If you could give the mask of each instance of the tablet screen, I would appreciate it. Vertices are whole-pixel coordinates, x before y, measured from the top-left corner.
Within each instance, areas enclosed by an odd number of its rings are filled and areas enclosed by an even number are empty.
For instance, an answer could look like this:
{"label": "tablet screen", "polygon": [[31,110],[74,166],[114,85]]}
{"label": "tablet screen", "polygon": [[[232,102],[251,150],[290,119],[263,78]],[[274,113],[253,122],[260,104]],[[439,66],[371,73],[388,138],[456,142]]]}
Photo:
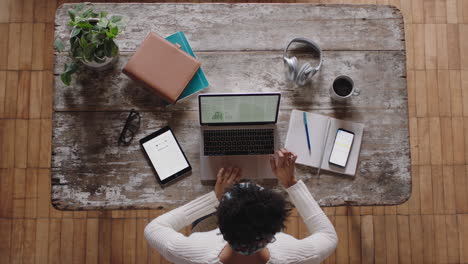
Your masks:
{"label": "tablet screen", "polygon": [[161,134],[149,140],[142,144],[161,181],[163,181],[173,175],[189,167],[189,165],[174,136],[169,129]]}

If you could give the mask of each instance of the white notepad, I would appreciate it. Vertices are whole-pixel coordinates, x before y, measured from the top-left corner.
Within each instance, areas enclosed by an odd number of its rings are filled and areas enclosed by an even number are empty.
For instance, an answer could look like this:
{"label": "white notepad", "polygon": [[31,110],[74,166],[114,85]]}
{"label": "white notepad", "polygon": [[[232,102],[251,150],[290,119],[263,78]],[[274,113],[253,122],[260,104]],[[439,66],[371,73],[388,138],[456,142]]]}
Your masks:
{"label": "white notepad", "polygon": [[[336,119],[331,117],[312,113],[306,113],[308,123],[308,127],[311,149],[311,151],[308,150],[306,134],[303,119],[303,111],[293,110],[291,114],[288,131],[285,144],[285,147],[298,155],[296,163],[318,168],[321,160],[322,162],[319,169],[352,176],[355,176],[358,163],[362,137],[364,129],[364,124]],[[329,159],[337,131],[340,128],[354,133],[354,139],[348,159],[348,161],[345,168],[329,164]]]}

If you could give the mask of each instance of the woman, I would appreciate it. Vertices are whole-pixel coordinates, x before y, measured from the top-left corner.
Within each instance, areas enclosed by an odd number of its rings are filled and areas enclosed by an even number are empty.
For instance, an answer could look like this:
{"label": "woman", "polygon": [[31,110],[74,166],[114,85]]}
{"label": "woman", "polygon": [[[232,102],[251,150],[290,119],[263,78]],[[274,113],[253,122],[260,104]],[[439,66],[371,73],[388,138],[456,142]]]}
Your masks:
{"label": "woman", "polygon": [[[320,263],[335,250],[337,243],[337,236],[333,226],[314,199],[302,180],[297,181],[294,175],[295,163],[297,156],[285,149],[276,152],[278,160],[271,156],[271,167],[279,182],[287,191],[293,203],[310,231],[311,235],[303,239],[299,240],[287,234],[279,232],[284,226],[288,211],[284,200],[279,194],[250,182],[244,183],[235,183],[241,178],[239,169],[220,169],[214,191],[202,196],[187,204],[158,217],[148,224],[145,230],[145,236],[151,246],[156,249],[167,259],[175,263],[210,263],[223,264],[240,263],[244,264],[271,263]],[[197,219],[216,211],[219,228],[208,232],[196,232],[187,237],[177,231],[190,224]]]}

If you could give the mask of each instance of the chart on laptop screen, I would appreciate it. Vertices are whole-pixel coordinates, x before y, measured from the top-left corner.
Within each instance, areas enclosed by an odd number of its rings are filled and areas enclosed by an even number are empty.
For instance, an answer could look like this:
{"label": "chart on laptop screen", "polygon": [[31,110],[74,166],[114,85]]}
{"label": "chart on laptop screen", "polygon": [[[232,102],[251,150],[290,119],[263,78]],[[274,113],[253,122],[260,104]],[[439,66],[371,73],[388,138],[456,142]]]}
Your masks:
{"label": "chart on laptop screen", "polygon": [[217,96],[200,96],[200,106],[201,120],[203,124],[216,123],[243,123],[266,122],[275,122],[276,118],[278,103],[279,99],[279,95],[221,95]]}

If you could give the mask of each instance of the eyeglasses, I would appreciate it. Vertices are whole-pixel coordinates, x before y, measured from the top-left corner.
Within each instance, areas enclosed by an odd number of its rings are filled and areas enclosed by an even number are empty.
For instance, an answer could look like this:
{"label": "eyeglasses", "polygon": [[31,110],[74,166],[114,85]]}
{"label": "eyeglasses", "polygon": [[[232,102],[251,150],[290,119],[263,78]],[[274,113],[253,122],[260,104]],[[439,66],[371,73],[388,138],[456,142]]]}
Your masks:
{"label": "eyeglasses", "polygon": [[141,119],[140,114],[132,109],[129,114],[122,131],[120,134],[118,141],[119,145],[121,144],[125,145],[129,145],[135,135],[138,131],[140,127],[140,121]]}

